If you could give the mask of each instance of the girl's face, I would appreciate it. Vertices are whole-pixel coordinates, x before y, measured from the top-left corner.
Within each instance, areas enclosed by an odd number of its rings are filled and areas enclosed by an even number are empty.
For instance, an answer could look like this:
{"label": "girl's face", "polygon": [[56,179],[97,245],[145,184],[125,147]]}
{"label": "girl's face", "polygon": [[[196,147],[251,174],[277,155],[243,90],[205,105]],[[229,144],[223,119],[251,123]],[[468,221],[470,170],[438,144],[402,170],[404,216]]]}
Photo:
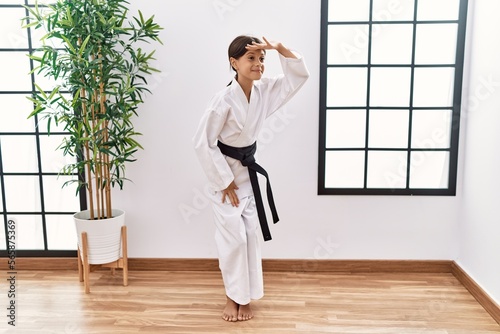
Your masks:
{"label": "girl's face", "polygon": [[247,51],[244,55],[237,59],[233,58],[230,59],[233,67],[237,71],[238,75],[238,81],[243,80],[260,80],[264,71],[265,50],[253,50],[251,51]]}

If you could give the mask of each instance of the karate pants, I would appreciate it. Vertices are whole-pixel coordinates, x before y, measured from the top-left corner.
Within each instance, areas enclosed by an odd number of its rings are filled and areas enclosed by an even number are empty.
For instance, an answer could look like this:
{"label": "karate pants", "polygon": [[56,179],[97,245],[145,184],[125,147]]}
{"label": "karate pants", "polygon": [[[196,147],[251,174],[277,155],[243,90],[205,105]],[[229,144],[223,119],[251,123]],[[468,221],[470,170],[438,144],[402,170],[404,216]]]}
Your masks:
{"label": "karate pants", "polygon": [[260,244],[260,235],[259,230],[260,226],[255,203],[253,195],[241,198],[238,207],[233,207],[228,201],[222,203],[219,191],[214,197],[212,202],[216,227],[215,238],[219,259],[219,265],[222,275],[227,296],[240,305],[246,305],[253,299],[259,299],[263,297],[263,283],[262,262]]}

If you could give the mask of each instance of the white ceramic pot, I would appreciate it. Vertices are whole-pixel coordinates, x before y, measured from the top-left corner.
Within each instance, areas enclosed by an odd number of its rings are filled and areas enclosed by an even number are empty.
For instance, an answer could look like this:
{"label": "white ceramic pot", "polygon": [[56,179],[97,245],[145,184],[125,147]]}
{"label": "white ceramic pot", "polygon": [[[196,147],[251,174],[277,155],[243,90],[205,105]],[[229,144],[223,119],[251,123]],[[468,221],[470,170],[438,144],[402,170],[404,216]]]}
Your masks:
{"label": "white ceramic pot", "polygon": [[106,264],[118,260],[121,256],[122,252],[121,231],[121,227],[125,225],[125,212],[121,210],[113,209],[112,214],[113,218],[101,220],[90,220],[90,211],[86,210],[74,214],[74,218],[78,237],[78,246],[82,255],[82,232],[86,232],[88,241],[88,256],[89,264]]}

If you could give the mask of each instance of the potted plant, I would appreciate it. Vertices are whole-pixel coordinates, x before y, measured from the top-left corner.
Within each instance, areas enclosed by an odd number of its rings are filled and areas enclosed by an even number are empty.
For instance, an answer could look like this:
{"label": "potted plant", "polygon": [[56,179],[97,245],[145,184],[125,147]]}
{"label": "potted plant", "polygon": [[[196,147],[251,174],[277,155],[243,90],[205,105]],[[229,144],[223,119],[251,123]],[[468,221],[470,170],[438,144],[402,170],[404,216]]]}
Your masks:
{"label": "potted plant", "polygon": [[[82,241],[81,233],[97,222],[101,231],[112,221],[118,220],[118,226],[124,226],[124,212],[112,206],[111,188],[118,185],[121,190],[125,180],[125,166],[134,160],[134,153],[142,148],[135,138],[141,134],[134,130],[133,120],[138,114],[138,107],[142,103],[145,93],[151,93],[147,87],[146,75],[159,71],[151,66],[155,51],[146,52],[140,47],[152,42],[162,43],[159,37],[160,27],[154,20],[154,15],[146,20],[139,10],[138,17],[127,18],[129,2],[125,0],[58,0],[51,4],[40,6],[36,3],[33,7],[26,6],[30,14],[25,19],[24,28],[44,29],[43,45],[29,56],[37,65],[33,71],[58,83],[48,91],[37,85],[37,91],[30,99],[35,106],[30,116],[46,120],[49,134],[51,124],[62,126],[68,134],[60,145],[64,155],[72,158],[74,162],[63,167],[62,174],[79,176],[63,185],[76,181],[78,190],[86,194],[88,209],[75,214],[79,239],[79,252]],[[96,264],[112,262],[117,255],[115,250],[109,256],[89,255],[89,261]],[[89,235],[90,249],[92,241]],[[117,243],[115,238],[111,243]]]}

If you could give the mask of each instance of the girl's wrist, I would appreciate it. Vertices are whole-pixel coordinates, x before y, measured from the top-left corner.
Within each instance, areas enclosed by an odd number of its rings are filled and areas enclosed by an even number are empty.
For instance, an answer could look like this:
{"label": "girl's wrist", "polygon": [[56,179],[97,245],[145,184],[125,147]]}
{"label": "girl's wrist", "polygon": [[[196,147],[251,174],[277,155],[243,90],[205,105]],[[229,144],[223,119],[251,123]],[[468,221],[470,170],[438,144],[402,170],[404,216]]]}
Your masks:
{"label": "girl's wrist", "polygon": [[279,52],[281,53],[283,51],[288,49],[280,42],[279,41],[276,45],[275,49]]}
{"label": "girl's wrist", "polygon": [[289,49],[281,43],[278,43],[276,47],[277,52],[278,52],[283,56],[286,58],[297,58],[290,49]]}

